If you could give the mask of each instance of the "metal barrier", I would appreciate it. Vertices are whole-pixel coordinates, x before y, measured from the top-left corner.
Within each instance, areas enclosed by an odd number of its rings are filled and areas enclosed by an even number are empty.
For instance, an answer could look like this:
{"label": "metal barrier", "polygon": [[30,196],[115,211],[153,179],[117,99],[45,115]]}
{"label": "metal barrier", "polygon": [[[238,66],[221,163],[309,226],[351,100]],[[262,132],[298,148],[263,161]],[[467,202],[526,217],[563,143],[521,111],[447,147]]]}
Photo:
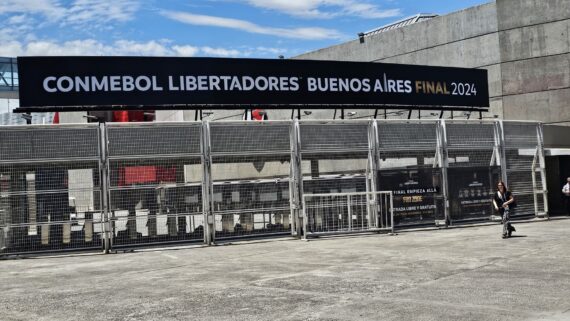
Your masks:
{"label": "metal barrier", "polygon": [[383,191],[381,192],[339,193],[313,194],[305,194],[303,198],[304,220],[304,238],[321,235],[328,235],[363,232],[378,232],[383,230],[393,232],[394,226],[393,196],[391,191]]}
{"label": "metal barrier", "polygon": [[491,202],[493,194],[496,190],[496,184],[501,177],[501,170],[496,153],[497,149],[496,122],[470,121],[445,121],[443,125],[445,129],[447,142],[446,143],[448,168],[447,169],[447,182],[449,190],[448,198],[450,203],[450,221],[455,222],[462,222],[486,220],[490,220],[494,213]]}
{"label": "metal barrier", "polygon": [[393,121],[378,121],[378,147],[379,153],[378,190],[394,190],[394,225],[398,227],[429,224],[445,224],[444,192],[445,192],[444,180],[442,176],[442,166],[438,133],[438,122],[414,120],[397,120]]}
{"label": "metal barrier", "polygon": [[202,205],[202,180],[201,123],[115,123],[106,125],[106,159],[108,180],[109,219],[111,235],[111,246],[116,247],[128,247],[132,246],[195,241],[203,242],[205,226]]}
{"label": "metal barrier", "polygon": [[8,126],[0,128],[0,254],[11,254],[35,252],[53,252],[58,251],[103,248],[104,234],[101,183],[100,175],[101,167],[99,126],[95,125],[60,125],[58,126]]}
{"label": "metal barrier", "polygon": [[504,152],[506,163],[505,174],[505,180],[509,189],[511,189],[517,201],[517,207],[512,211],[511,216],[524,216],[533,215],[543,217],[548,215],[548,209],[545,168],[542,134],[542,126],[536,123],[520,122],[502,122],[504,141]]}
{"label": "metal barrier", "polygon": [[[302,237],[304,233],[333,233],[385,228],[388,221],[390,228],[422,224],[445,224],[489,220],[493,213],[490,201],[499,178],[507,181],[517,199],[518,206],[514,216],[548,216],[541,124],[524,122],[431,120],[369,120],[235,122],[123,123],[34,126],[8,126],[0,128],[0,255],[21,253],[87,249],[102,249],[185,242],[206,242],[244,237],[291,235]],[[390,210],[395,215],[376,224],[368,207],[386,201],[378,198],[387,196],[377,191],[392,191]]]}
{"label": "metal barrier", "polygon": [[[299,121],[299,127],[300,147],[299,145],[300,171],[302,178],[302,190],[300,194],[301,200],[303,194],[347,193],[364,192],[375,190],[375,186],[371,184],[369,178],[372,171],[370,164],[371,152],[369,142],[369,134],[372,122],[368,120],[352,121]],[[299,222],[299,226],[304,226],[304,222]]]}
{"label": "metal barrier", "polygon": [[211,151],[209,155],[211,165],[211,180],[212,194],[211,205],[213,218],[212,239],[222,239],[268,235],[284,235],[291,234],[290,181],[290,133],[291,121],[272,122],[220,122],[208,123],[208,132]]}

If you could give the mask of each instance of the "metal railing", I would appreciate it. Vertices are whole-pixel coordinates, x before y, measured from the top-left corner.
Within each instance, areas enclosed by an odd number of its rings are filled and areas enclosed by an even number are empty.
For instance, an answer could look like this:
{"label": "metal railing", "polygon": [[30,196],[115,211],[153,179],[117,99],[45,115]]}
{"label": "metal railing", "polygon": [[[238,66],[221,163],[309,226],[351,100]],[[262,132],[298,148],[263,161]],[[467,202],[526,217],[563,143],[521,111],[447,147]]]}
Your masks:
{"label": "metal railing", "polygon": [[394,231],[394,217],[393,196],[392,191],[382,191],[380,192],[340,193],[312,194],[305,194],[303,202],[304,216],[304,238],[321,235],[328,235],[363,232]]}

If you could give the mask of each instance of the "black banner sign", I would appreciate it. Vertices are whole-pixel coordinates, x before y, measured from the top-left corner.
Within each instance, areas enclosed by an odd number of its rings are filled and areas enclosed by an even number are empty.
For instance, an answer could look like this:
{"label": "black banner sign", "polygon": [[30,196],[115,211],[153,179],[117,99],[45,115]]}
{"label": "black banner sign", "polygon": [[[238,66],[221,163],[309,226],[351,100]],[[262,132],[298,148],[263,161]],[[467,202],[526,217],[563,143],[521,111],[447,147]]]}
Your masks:
{"label": "black banner sign", "polygon": [[422,224],[426,222],[433,223],[438,216],[439,212],[443,213],[443,200],[440,189],[441,175],[441,171],[437,169],[416,168],[416,169],[384,170],[378,171],[378,190],[386,191],[390,189],[393,193],[394,219],[396,225]]}
{"label": "black banner sign", "polygon": [[456,220],[483,219],[488,219],[493,212],[491,201],[495,190],[494,186],[501,176],[500,167],[495,166],[489,167],[461,167],[448,169],[449,184],[452,219]]}
{"label": "black banner sign", "polygon": [[386,108],[413,108],[487,110],[489,103],[487,70],[357,62],[270,59],[186,58],[152,57],[18,57],[20,101],[20,107],[17,111],[92,110],[125,109],[227,109],[260,106],[267,108]]}

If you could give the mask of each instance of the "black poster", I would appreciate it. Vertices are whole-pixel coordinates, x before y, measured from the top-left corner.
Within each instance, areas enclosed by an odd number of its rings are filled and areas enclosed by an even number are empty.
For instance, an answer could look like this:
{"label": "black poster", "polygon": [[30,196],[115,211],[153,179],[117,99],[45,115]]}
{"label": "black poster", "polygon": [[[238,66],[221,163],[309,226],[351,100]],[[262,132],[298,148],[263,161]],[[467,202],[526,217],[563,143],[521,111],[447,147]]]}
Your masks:
{"label": "black poster", "polygon": [[495,188],[496,183],[500,178],[500,167],[494,166],[490,167],[448,168],[448,179],[450,198],[450,212],[451,218],[455,220],[488,218],[493,212],[491,201]]}
{"label": "black poster", "polygon": [[438,213],[443,213],[443,200],[441,197],[441,173],[440,169],[424,168],[416,169],[386,170],[379,171],[378,179],[379,191],[392,191],[394,196],[393,202],[394,210],[394,225],[416,224],[428,222],[433,223],[435,219],[443,215],[438,215]]}
{"label": "black poster", "polygon": [[409,106],[419,109],[424,108],[478,110],[487,110],[489,103],[487,70],[358,62],[325,61],[281,59],[177,58],[171,57],[18,57],[20,102],[19,112],[70,110],[150,109],[196,109],[201,108],[216,109],[249,108],[256,106],[275,108],[307,107],[312,108],[373,108],[377,107],[398,108]]}

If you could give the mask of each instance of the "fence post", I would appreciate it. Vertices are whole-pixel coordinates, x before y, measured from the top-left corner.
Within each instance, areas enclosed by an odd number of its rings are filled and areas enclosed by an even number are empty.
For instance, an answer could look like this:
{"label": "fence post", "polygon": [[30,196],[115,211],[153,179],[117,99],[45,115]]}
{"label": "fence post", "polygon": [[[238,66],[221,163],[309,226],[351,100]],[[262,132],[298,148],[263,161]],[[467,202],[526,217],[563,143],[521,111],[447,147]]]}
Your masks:
{"label": "fence post", "polygon": [[111,241],[111,225],[110,221],[109,192],[109,187],[110,183],[109,176],[109,168],[107,146],[108,146],[107,135],[107,128],[105,123],[99,123],[99,157],[100,191],[101,195],[100,197],[102,214],[101,216],[103,231],[104,253],[108,254],[112,246]]}
{"label": "fence post", "polygon": [[291,125],[290,132],[291,168],[290,166],[291,171],[290,175],[291,179],[290,192],[290,201],[292,217],[292,221],[295,223],[295,227],[293,233],[298,238],[303,237],[303,230],[306,235],[306,231],[302,228],[304,223],[303,210],[303,183],[302,179],[301,156],[300,128],[298,119],[294,119]]}
{"label": "fence post", "polygon": [[501,151],[501,145],[502,147],[500,136],[501,138],[501,130],[498,122],[494,120],[493,124],[494,134],[494,143],[493,154],[491,159],[490,166],[502,166],[502,160],[501,155],[503,154]]}
{"label": "fence post", "polygon": [[211,175],[212,171],[211,164],[212,166],[210,134],[210,126],[208,121],[205,119],[202,123],[201,132],[201,154],[203,170],[202,181],[202,199],[204,220],[205,224],[204,235],[204,242],[208,245],[214,244],[215,238],[215,222],[212,210],[213,210],[212,195],[213,197],[213,183]]}
{"label": "fence post", "polygon": [[438,123],[439,124],[437,133],[438,138],[439,158],[439,163],[441,168],[442,178],[442,192],[444,200],[444,208],[445,226],[448,227],[451,223],[450,206],[449,195],[448,172],[449,163],[448,158],[447,140],[447,136],[446,125],[445,120],[441,119]]}
{"label": "fence post", "polygon": [[[539,162],[539,166],[541,178],[542,190],[544,209],[544,217],[549,218],[548,195],[545,166],[544,144],[543,133],[543,123],[538,123],[536,127],[537,133],[537,137]],[[533,171],[535,170],[533,167]]]}
{"label": "fence post", "polygon": [[[366,190],[372,192],[372,207],[370,203],[368,203],[366,208],[370,211],[368,217],[368,224],[374,221],[374,227],[380,227],[382,223],[380,221],[379,223],[378,196],[375,192],[377,191],[379,164],[380,160],[379,151],[378,124],[377,120],[373,119],[368,133],[369,157],[370,170],[367,174],[366,183],[370,182],[370,190]],[[369,201],[369,194],[367,194],[367,201]],[[374,217],[371,216],[375,213]]]}
{"label": "fence post", "polygon": [[391,191],[389,192],[390,202],[390,208],[391,232],[393,234],[395,233],[394,214],[394,210],[393,195],[393,191]]}
{"label": "fence post", "polygon": [[507,169],[506,154],[506,143],[504,129],[504,125],[502,120],[498,120],[496,123],[497,127],[498,131],[497,129],[499,147],[498,152],[499,150],[500,160],[501,178],[504,183],[508,186],[509,186],[508,181]]}

